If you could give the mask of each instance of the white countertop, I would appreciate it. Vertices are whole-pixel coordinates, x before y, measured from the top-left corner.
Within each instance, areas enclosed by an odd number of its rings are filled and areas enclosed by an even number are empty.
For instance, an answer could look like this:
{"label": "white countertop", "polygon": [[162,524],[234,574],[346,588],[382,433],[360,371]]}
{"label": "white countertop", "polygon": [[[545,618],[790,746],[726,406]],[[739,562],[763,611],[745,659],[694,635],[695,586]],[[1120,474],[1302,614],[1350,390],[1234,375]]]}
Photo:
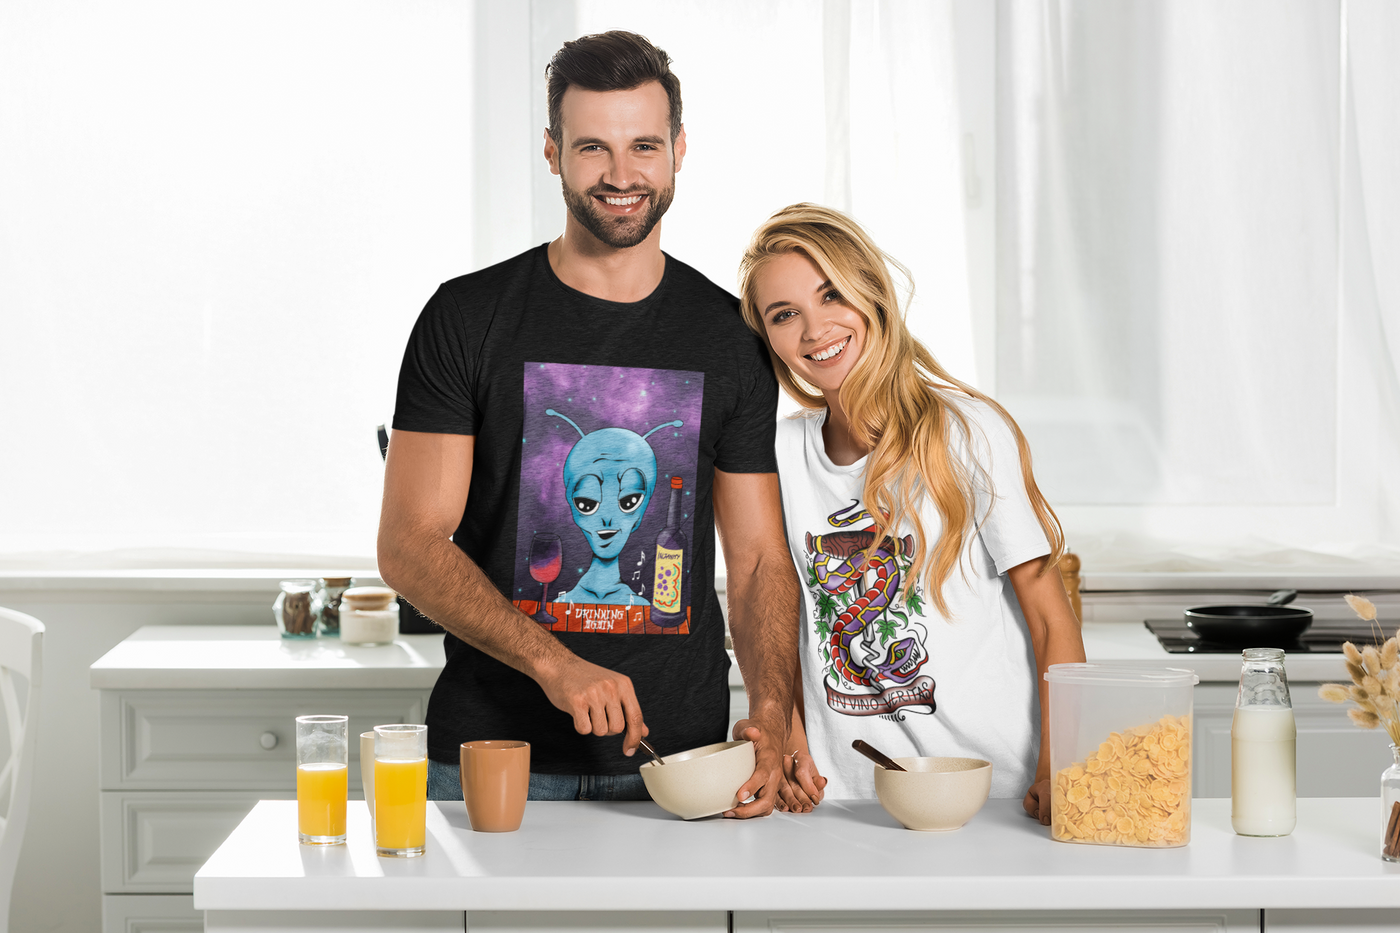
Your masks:
{"label": "white countertop", "polygon": [[[380,688],[432,689],[445,663],[443,635],[400,635],[392,645],[366,647],[342,644],[338,638],[283,639],[274,625],[260,626],[216,626],[196,625],[144,626],[118,644],[90,667],[90,686],[95,689],[263,689]],[[730,687],[744,685],[731,649]]]}
{"label": "white countertop", "polygon": [[[1086,622],[1082,628],[1087,658],[1090,662],[1111,663],[1132,667],[1170,667],[1190,670],[1196,673],[1202,682],[1239,683],[1242,657],[1238,653],[1216,654],[1173,654],[1166,651],[1142,623]],[[1286,655],[1285,665],[1289,682],[1349,681],[1342,654],[1293,654]]]}
{"label": "white countertop", "polygon": [[[445,662],[442,635],[400,635],[393,645],[370,647],[344,645],[337,639],[281,639],[274,626],[190,626],[146,626],[129,636],[91,666],[90,683],[94,689],[211,689],[388,688],[431,689]],[[1173,667],[1193,670],[1203,682],[1238,683],[1240,660],[1237,654],[1168,654],[1141,623],[1088,622],[1082,628],[1089,661],[1144,667]],[[1341,655],[1293,655],[1285,659],[1289,676],[1294,683],[1347,679]],[[737,665],[731,668],[730,685],[742,685]]]}
{"label": "white countertop", "polygon": [[1393,907],[1400,903],[1400,867],[1379,858],[1380,806],[1374,798],[1307,798],[1298,800],[1298,827],[1289,837],[1265,839],[1238,837],[1230,830],[1228,798],[1194,800],[1191,843],[1177,849],[1145,849],[1053,843],[1046,828],[1025,816],[1018,800],[991,800],[966,827],[950,834],[905,831],[873,801],[827,801],[809,815],[776,814],[758,821],[711,819],[685,823],[650,803],[530,802],[520,831],[504,834],[473,833],[461,803],[429,803],[427,855],[413,860],[382,859],[374,855],[364,803],[350,803],[346,846],[310,847],[297,844],[295,801],[261,801],[194,877],[194,907],[203,910],[606,910],[850,910],[855,889],[861,903],[885,910],[1286,908]]}
{"label": "white countertop", "polygon": [[445,663],[442,635],[400,635],[393,644],[370,647],[343,645],[338,638],[282,639],[274,625],[262,626],[144,626],[125,639],[91,666],[90,683],[94,689],[229,689],[376,688],[431,689]]}

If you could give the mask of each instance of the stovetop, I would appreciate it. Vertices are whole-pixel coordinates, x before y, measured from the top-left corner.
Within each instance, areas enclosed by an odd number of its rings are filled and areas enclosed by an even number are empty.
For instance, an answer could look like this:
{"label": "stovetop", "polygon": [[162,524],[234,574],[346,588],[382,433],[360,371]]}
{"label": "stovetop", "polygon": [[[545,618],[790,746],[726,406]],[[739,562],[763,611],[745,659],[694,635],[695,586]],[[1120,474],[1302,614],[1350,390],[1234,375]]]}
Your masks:
{"label": "stovetop", "polygon": [[[1381,644],[1391,632],[1377,632],[1370,624],[1357,619],[1315,619],[1310,627],[1291,645],[1279,645],[1288,653],[1341,653],[1343,642],[1350,641],[1358,645]],[[1186,625],[1184,617],[1174,619],[1147,619],[1144,623],[1168,653],[1207,653],[1240,654],[1241,646],[1205,641]]]}

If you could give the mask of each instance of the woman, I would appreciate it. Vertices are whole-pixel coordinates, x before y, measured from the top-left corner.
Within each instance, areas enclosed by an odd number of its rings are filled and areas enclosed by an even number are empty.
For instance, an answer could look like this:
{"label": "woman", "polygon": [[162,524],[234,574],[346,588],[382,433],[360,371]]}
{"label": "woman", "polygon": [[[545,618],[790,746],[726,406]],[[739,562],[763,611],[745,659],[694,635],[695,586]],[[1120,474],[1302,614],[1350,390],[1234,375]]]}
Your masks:
{"label": "woman", "polygon": [[780,808],[805,813],[827,796],[873,798],[872,766],[849,747],[859,737],[890,756],[975,756],[993,762],[992,797],[1022,796],[1026,812],[1048,824],[1050,801],[1046,669],[1052,663],[1085,660],[1080,630],[1055,567],[1064,550],[1059,522],[1034,483],[1026,440],[1008,413],[991,399],[949,375],[907,330],[888,266],[898,267],[848,216],[820,206],[800,203],[779,211],[755,233],[740,266],[741,304],[746,323],[766,340],[780,383],[804,410],[779,424],[777,449],[789,543],[807,596],[800,639],[801,666]]}

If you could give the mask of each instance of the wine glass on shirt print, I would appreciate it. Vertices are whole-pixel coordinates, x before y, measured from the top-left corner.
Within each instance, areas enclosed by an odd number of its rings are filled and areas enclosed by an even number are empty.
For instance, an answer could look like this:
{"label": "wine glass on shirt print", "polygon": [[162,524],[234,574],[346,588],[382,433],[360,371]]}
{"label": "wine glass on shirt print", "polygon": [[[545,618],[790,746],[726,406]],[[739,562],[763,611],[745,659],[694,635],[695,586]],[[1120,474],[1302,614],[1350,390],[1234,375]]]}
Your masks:
{"label": "wine glass on shirt print", "polygon": [[530,549],[528,566],[531,577],[542,586],[539,610],[531,617],[541,625],[553,625],[559,620],[546,611],[548,586],[559,577],[562,566],[562,548],[560,539],[556,534],[535,532],[533,537]]}

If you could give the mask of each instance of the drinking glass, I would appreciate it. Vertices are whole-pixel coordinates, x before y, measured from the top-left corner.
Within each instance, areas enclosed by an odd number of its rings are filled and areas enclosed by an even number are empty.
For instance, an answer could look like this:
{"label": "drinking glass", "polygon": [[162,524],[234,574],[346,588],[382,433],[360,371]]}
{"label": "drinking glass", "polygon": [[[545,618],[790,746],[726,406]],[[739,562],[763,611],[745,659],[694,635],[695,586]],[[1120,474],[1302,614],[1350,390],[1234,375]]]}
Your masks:
{"label": "drinking glass", "polygon": [[560,574],[562,565],[562,548],[560,539],[556,534],[536,532],[533,537],[529,554],[529,570],[531,577],[542,585],[542,594],[538,611],[531,617],[537,622],[543,625],[552,625],[559,620],[546,611],[548,585],[557,579]]}
{"label": "drinking glass", "polygon": [[297,787],[299,841],[304,845],[344,844],[346,838],[346,807],[348,791],[348,768],[347,717],[340,715],[309,715],[296,717]]}
{"label": "drinking glass", "polygon": [[375,731],[368,731],[360,734],[360,771],[364,795],[372,826],[374,810],[374,795]]}
{"label": "drinking glass", "polygon": [[427,781],[426,725],[392,724],[375,726],[374,805],[374,827],[377,854],[386,857],[416,857],[424,854]]}

